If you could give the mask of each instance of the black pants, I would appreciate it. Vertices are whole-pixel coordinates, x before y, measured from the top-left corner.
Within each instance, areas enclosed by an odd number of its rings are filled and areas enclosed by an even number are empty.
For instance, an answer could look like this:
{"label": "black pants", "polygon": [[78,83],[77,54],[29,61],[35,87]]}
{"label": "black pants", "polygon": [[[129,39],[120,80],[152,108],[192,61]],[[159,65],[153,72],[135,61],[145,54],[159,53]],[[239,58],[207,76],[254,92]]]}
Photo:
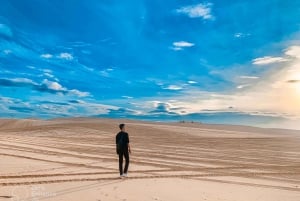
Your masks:
{"label": "black pants", "polygon": [[[129,154],[128,149],[124,149],[126,150],[121,150],[119,153],[119,170],[121,176],[124,172],[126,175],[128,170],[129,164]],[[123,157],[125,157],[125,167],[123,172],[123,170]]]}

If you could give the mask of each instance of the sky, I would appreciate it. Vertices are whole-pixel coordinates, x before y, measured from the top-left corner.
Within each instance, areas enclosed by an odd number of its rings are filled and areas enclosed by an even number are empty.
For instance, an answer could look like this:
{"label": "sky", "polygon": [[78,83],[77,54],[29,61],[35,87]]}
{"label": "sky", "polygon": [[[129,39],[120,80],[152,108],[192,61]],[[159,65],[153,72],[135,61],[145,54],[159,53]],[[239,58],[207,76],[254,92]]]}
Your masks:
{"label": "sky", "polygon": [[192,0],[104,0],[100,1],[96,0],[0,0],[0,118],[40,118],[47,119],[65,117],[96,117],[125,118],[156,121],[188,121],[223,124],[238,124],[255,126],[300,129],[300,1],[288,0],[210,0],[206,1]]}

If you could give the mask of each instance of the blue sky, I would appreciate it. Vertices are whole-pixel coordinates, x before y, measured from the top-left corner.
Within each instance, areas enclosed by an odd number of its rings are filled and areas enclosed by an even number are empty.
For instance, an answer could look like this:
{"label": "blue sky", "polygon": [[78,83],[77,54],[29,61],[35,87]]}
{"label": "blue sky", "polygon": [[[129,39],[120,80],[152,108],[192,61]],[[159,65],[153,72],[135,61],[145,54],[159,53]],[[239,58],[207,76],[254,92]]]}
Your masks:
{"label": "blue sky", "polygon": [[0,8],[0,97],[1,117],[28,118],[46,118],[83,116],[118,117],[165,121],[189,120],[213,123],[223,123],[296,128],[300,114],[300,2],[289,0],[268,0],[264,1],[254,0],[203,1],[193,0],[131,0],[127,1],[115,0],[89,0],[85,1],[77,0],[2,0]]}

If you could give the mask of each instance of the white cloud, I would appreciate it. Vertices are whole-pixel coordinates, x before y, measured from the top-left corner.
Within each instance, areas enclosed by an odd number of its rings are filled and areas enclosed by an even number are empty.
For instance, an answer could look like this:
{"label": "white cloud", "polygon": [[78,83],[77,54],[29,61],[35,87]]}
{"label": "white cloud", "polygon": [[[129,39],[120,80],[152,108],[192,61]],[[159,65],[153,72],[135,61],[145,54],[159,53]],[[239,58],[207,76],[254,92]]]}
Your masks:
{"label": "white cloud", "polygon": [[282,57],[278,57],[264,56],[266,57],[257,58],[252,60],[252,63],[256,65],[265,65],[274,63],[278,63],[282,62],[289,61],[288,59]]}
{"label": "white cloud", "polygon": [[72,54],[68,53],[60,53],[58,57],[58,58],[68,60],[73,60],[74,58]]}
{"label": "white cloud", "polygon": [[195,45],[196,44],[185,41],[179,41],[177,42],[173,42],[173,46],[176,47],[191,47]]}
{"label": "white cloud", "polygon": [[234,37],[238,38],[242,37],[242,33],[236,33],[235,32]]}
{"label": "white cloud", "polygon": [[192,80],[188,81],[189,84],[197,84],[197,82]]}
{"label": "white cloud", "polygon": [[49,54],[41,54],[40,57],[42,58],[49,59],[53,57],[53,55]]}
{"label": "white cloud", "polygon": [[29,84],[35,85],[37,84],[33,81],[27,78],[13,78],[9,80],[13,81],[12,82],[16,83]]}
{"label": "white cloud", "polygon": [[234,36],[236,38],[242,38],[252,35],[248,33],[243,33],[239,32],[237,33],[235,33]]}
{"label": "white cloud", "polygon": [[175,85],[170,85],[162,89],[175,90],[179,90],[184,89],[182,87]]}
{"label": "white cloud", "polygon": [[226,110],[230,107],[234,107],[236,111],[257,115],[259,113],[270,117],[270,113],[277,114],[282,117],[289,118],[293,116],[300,118],[300,57],[297,57],[300,46],[291,46],[284,51],[285,56],[279,57],[268,57],[256,61],[264,64],[277,62],[290,61],[283,64],[284,68],[270,69],[259,77],[243,75],[236,77],[236,71],[234,74],[233,79],[238,78],[237,83],[239,83],[234,91],[222,92],[202,92],[194,88],[188,88],[175,96],[169,96],[167,99],[176,98],[177,102],[172,104],[177,108],[185,107],[187,113],[196,113],[205,109],[218,111],[222,111]]}
{"label": "white cloud", "polygon": [[184,49],[180,47],[179,47],[171,47],[169,48],[175,51],[180,51]]}
{"label": "white cloud", "polygon": [[28,65],[29,66],[25,66],[28,68],[31,69],[36,69],[36,67]]}
{"label": "white cloud", "polygon": [[70,90],[63,86],[57,82],[49,81],[48,79],[44,79],[41,85],[41,86],[45,86],[47,90],[49,90],[64,94],[73,95],[80,97],[86,97],[91,96],[89,92],[83,92],[76,89],[72,89]]}
{"label": "white cloud", "polygon": [[49,73],[44,73],[43,75],[50,78],[54,78],[54,75],[53,75]]}
{"label": "white cloud", "polygon": [[241,89],[251,86],[249,85],[241,85],[237,86],[237,89]]}
{"label": "white cloud", "polygon": [[255,76],[240,76],[240,78],[245,79],[259,79],[259,77]]}
{"label": "white cloud", "polygon": [[188,6],[182,7],[176,10],[177,12],[178,13],[185,14],[189,16],[191,18],[201,18],[207,20],[213,19],[214,18],[212,14],[211,13],[211,8],[213,4],[209,3],[204,3],[206,4],[200,4]]}
{"label": "white cloud", "polygon": [[122,98],[131,99],[134,97],[128,96],[122,96]]}
{"label": "white cloud", "polygon": [[43,71],[45,73],[52,73],[52,70],[48,69],[41,69],[41,71]]}
{"label": "white cloud", "polygon": [[300,46],[293,46],[289,47],[287,50],[286,48],[285,54],[292,57],[300,58]]}
{"label": "white cloud", "polygon": [[70,90],[69,89],[69,93],[80,97],[86,97],[90,96],[90,93],[88,92],[82,92],[78,90],[74,89]]}
{"label": "white cloud", "polygon": [[48,89],[56,91],[66,91],[66,88],[62,87],[58,82],[53,82],[46,79],[44,80],[43,80],[42,84],[46,86],[47,86]]}
{"label": "white cloud", "polygon": [[172,46],[169,48],[175,51],[180,51],[184,49],[184,48],[188,48],[196,45],[193,43],[192,43],[185,41],[180,41],[176,42],[173,42]]}

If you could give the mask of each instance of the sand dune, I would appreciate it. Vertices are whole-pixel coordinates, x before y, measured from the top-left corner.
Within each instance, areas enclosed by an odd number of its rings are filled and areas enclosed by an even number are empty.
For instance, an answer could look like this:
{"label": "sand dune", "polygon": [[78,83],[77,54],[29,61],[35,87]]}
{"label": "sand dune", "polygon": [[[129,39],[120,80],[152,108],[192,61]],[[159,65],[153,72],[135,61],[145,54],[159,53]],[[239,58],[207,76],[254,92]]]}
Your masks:
{"label": "sand dune", "polygon": [[[0,119],[0,200],[48,200],[101,201],[119,200],[126,201],[168,200],[246,201],[300,201],[300,131],[294,131],[275,129],[265,129],[240,126],[208,125],[193,123],[152,123],[124,120],[72,118],[74,119],[57,119],[45,121],[32,119],[20,120]],[[115,135],[118,130],[117,126],[121,121],[126,123],[132,146],[132,151],[129,177],[125,179],[118,179],[117,155],[115,153]]]}

